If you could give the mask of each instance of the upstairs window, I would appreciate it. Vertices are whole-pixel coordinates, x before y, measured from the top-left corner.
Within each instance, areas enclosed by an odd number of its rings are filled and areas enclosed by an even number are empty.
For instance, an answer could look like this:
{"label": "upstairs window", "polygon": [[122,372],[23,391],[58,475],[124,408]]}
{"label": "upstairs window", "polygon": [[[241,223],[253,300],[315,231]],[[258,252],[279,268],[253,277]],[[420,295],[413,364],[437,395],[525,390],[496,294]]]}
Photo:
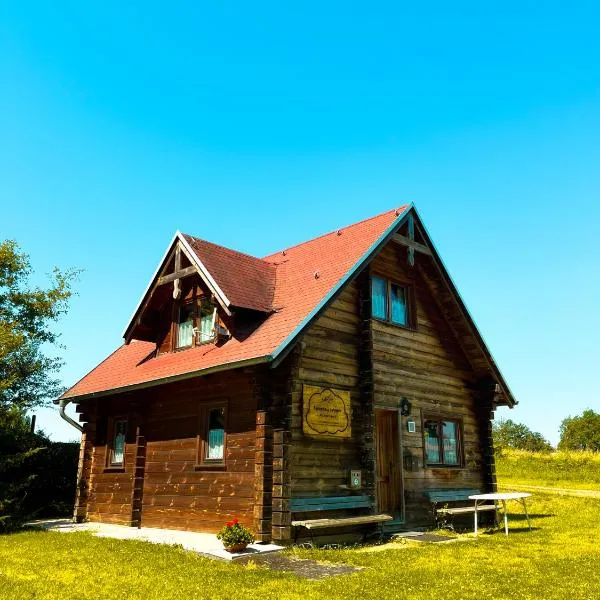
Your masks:
{"label": "upstairs window", "polygon": [[197,330],[197,336],[196,341],[201,344],[214,340],[215,330],[216,308],[210,301],[202,300],[199,305],[198,312],[199,310],[199,320]]}
{"label": "upstairs window", "polygon": [[460,421],[456,419],[430,418],[424,419],[424,435],[425,461],[427,466],[460,466],[462,454]]}
{"label": "upstairs window", "polygon": [[391,322],[399,325],[408,326],[408,315],[407,294],[407,290],[405,286],[394,284],[390,284],[390,318]]}
{"label": "upstairs window", "polygon": [[379,320],[386,321],[393,324],[409,328],[415,328],[416,324],[414,312],[414,294],[412,286],[405,284],[399,284],[377,276],[373,276],[371,280],[372,317]]}
{"label": "upstairs window", "polygon": [[127,429],[127,420],[123,419],[118,419],[113,422],[112,435],[110,442],[108,467],[120,467],[124,464]]}
{"label": "upstairs window", "polygon": [[177,336],[177,348],[182,348],[190,346],[193,344],[193,334],[195,315],[195,308],[194,303],[188,303],[179,307],[178,329]]}
{"label": "upstairs window", "polygon": [[204,298],[198,301],[187,302],[179,307],[177,326],[176,349],[184,348],[213,341],[215,334],[216,306],[209,300]]}
{"label": "upstairs window", "polygon": [[371,283],[372,299],[372,316],[379,319],[386,320],[388,312],[387,301],[388,301],[387,288],[387,280],[374,276]]}

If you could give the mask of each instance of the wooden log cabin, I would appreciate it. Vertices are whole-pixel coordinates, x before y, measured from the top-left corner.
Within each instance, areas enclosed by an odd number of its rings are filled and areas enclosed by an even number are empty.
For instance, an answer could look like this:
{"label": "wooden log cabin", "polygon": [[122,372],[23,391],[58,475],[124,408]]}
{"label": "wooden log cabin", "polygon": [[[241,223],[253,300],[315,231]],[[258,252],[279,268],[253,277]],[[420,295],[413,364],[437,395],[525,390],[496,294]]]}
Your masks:
{"label": "wooden log cabin", "polygon": [[[409,204],[263,258],[253,257],[177,232],[125,330],[124,344],[58,399],[62,416],[82,430],[75,519],[141,526],[214,532],[234,516],[253,529],[259,540],[286,542],[314,532],[309,523],[322,523],[317,533],[337,539],[383,522],[390,531],[432,523],[431,490],[496,490],[491,424],[496,406],[516,404],[510,391],[449,276],[415,208]],[[75,403],[79,424],[64,413],[68,403]]]}

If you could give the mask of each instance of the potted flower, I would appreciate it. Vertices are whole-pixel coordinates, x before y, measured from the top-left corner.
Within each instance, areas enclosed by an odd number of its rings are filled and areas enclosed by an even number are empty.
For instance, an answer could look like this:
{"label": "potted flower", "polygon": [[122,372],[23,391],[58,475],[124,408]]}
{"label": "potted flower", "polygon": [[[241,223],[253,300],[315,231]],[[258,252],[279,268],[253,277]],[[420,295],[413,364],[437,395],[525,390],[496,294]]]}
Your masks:
{"label": "potted flower", "polygon": [[250,530],[239,523],[238,519],[234,519],[227,523],[217,534],[217,538],[222,541],[225,549],[229,552],[234,553],[243,551],[247,546],[255,540],[253,533]]}

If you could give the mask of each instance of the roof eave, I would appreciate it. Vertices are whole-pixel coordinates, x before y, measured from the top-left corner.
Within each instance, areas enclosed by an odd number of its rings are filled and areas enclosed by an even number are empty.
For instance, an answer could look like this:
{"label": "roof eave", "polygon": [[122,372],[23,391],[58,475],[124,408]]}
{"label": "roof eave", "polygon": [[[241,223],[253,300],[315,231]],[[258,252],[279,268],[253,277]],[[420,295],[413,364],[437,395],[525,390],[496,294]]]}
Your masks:
{"label": "roof eave", "polygon": [[182,381],[210,374],[233,369],[253,366],[269,362],[273,360],[273,355],[266,355],[238,361],[225,363],[176,375],[161,378],[144,382],[84,394],[69,396],[62,395],[58,398],[53,400],[53,404],[58,404],[63,399],[68,399],[74,402],[78,402],[89,399],[103,397],[120,393],[125,393],[137,390],[145,389],[171,383]]}
{"label": "roof eave", "polygon": [[457,301],[459,308],[467,321],[477,342],[485,357],[494,379],[499,386],[505,398],[505,404],[511,408],[518,404],[495,361],[473,318],[453,281],[451,276],[431,238],[416,208],[412,207],[420,228],[425,237],[425,241],[430,248],[435,262],[439,265],[440,271],[449,287],[450,291]]}

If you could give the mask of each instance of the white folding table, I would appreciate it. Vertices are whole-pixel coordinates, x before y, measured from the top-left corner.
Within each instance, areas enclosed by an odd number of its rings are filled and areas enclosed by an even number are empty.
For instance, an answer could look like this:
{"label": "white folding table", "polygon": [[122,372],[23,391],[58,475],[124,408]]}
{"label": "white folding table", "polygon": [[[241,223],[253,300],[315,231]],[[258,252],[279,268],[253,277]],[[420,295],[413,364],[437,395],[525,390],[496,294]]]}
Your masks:
{"label": "white folding table", "polygon": [[521,503],[525,512],[529,528],[531,531],[531,524],[526,505],[526,498],[530,497],[531,493],[517,492],[501,492],[499,493],[492,493],[478,494],[469,496],[469,500],[474,500],[475,504],[474,521],[474,532],[476,536],[478,532],[478,503],[486,501],[493,501],[497,510],[498,502],[502,502],[504,514],[504,524],[505,534],[508,535],[508,521],[506,507],[506,500],[515,500]]}

